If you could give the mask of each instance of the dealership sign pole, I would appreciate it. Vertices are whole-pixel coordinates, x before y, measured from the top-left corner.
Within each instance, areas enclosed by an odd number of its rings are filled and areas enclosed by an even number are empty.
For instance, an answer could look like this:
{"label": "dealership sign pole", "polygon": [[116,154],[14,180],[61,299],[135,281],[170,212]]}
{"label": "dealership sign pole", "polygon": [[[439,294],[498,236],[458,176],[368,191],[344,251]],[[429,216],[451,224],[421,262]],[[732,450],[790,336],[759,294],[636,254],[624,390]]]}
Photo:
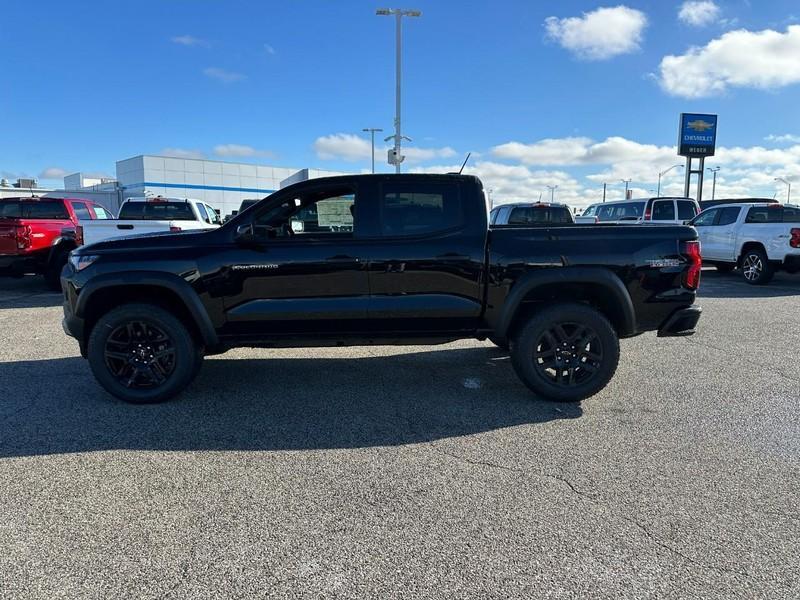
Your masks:
{"label": "dealership sign pole", "polygon": [[[705,157],[715,155],[715,150],[718,115],[689,113],[681,113],[679,124],[678,155],[686,157],[684,196],[689,197],[691,174],[698,175],[697,202],[702,201],[702,194]],[[699,164],[697,169],[692,168],[694,158],[698,159]]]}

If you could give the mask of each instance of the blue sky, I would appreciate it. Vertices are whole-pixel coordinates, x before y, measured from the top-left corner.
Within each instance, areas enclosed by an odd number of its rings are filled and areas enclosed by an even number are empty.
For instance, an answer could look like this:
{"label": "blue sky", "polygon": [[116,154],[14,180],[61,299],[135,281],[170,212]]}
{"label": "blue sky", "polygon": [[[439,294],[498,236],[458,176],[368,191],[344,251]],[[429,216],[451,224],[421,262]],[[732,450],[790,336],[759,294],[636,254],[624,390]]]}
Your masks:
{"label": "blue sky", "polygon": [[[424,15],[404,22],[404,131],[415,140],[409,147],[409,169],[437,170],[458,164],[469,150],[475,153],[471,166],[502,201],[536,197],[548,185],[559,185],[560,198],[580,205],[595,199],[605,180],[612,184],[609,195],[621,194],[620,178],[631,178],[638,193],[655,187],[656,172],[680,161],[674,154],[678,112],[719,112],[718,147],[719,191],[733,195],[776,193],[775,177],[800,177],[800,30],[800,8],[796,1],[729,0],[625,2],[419,1],[407,4]],[[369,167],[368,148],[360,129],[372,126],[391,132],[394,108],[394,22],[374,14],[381,2],[302,0],[278,2],[201,1],[47,2],[7,0],[2,7],[0,113],[4,142],[0,151],[0,172],[5,176],[33,175],[54,186],[63,170],[114,174],[114,161],[143,153],[162,153],[289,166],[358,171]],[[681,177],[676,168],[665,180],[666,190],[679,191]],[[378,157],[380,169],[389,170],[382,152]]]}

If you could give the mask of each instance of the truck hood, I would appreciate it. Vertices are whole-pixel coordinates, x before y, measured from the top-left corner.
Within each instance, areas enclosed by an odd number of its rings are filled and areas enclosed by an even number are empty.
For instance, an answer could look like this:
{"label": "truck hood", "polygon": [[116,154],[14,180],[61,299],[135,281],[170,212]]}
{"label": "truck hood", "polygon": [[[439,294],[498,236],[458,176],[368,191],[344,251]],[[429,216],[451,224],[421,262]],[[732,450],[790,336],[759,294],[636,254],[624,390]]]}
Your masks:
{"label": "truck hood", "polygon": [[183,247],[189,245],[194,246],[204,243],[203,235],[207,238],[213,238],[219,229],[211,230],[188,230],[180,232],[158,232],[128,235],[98,242],[80,247],[77,253],[88,254],[128,250],[147,249],[166,249]]}

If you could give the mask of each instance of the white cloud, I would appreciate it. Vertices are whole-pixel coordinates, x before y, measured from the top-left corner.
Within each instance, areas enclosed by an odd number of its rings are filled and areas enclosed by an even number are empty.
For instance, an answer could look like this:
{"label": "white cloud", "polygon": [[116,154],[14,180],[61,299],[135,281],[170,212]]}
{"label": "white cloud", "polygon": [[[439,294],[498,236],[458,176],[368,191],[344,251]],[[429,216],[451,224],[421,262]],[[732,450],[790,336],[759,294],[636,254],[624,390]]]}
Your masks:
{"label": "white cloud", "polygon": [[276,51],[274,47],[269,44],[264,43],[263,47],[266,53],[270,55],[275,55]]}
{"label": "white cloud", "polygon": [[639,161],[659,161],[675,155],[674,147],[643,144],[617,136],[612,136],[601,142],[597,142],[585,137],[549,138],[530,143],[511,142],[492,147],[492,154],[500,158],[518,160],[524,164],[535,165],[578,165],[607,164],[634,160]]}
{"label": "white cloud", "polygon": [[236,144],[222,144],[214,147],[214,154],[218,156],[227,157],[274,157],[274,153],[270,151],[257,149],[251,146]]}
{"label": "white cloud", "polygon": [[641,11],[621,5],[614,7],[602,7],[578,17],[559,18],[552,16],[545,19],[545,28],[548,37],[584,60],[603,60],[638,50],[647,21],[646,15]]}
{"label": "white cloud", "polygon": [[705,97],[725,92],[729,87],[746,87],[768,90],[782,87],[800,82],[800,25],[790,25],[784,33],[772,30],[753,32],[746,30],[731,31],[701,47],[692,47],[684,55],[671,55],[666,56],[661,60],[659,81],[663,89],[673,95],[691,98]]}
{"label": "white cloud", "polygon": [[708,25],[719,19],[720,9],[712,0],[687,0],[681,5],[678,15],[679,20],[691,26],[700,27]]}
{"label": "white cloud", "polygon": [[173,43],[185,46],[200,46],[207,47],[210,45],[206,40],[189,35],[172,36],[171,40]]}
{"label": "white cloud", "polygon": [[800,135],[788,134],[777,135],[775,134],[771,134],[763,138],[767,141],[777,143],[789,143],[800,144]]}
{"label": "white cloud", "polygon": [[50,167],[45,169],[39,174],[39,178],[44,179],[60,179],[64,177],[70,173],[70,172],[64,169],[57,167]]}
{"label": "white cloud", "polygon": [[205,158],[205,154],[201,151],[196,149],[188,149],[167,147],[161,150],[160,154],[158,155],[176,158],[193,159],[201,159]]}
{"label": "white cloud", "polygon": [[[369,160],[371,156],[371,144],[370,140],[354,134],[339,133],[317,138],[313,145],[315,151],[318,157],[323,160],[342,160],[350,162]],[[402,151],[408,163],[422,162],[439,158],[449,158],[457,154],[452,147],[432,148],[421,148],[414,146],[405,146]],[[375,145],[376,161],[384,160],[389,147]]]}
{"label": "white cloud", "polygon": [[208,67],[202,72],[208,77],[217,80],[223,83],[228,84],[244,80],[247,77],[243,74],[215,67]]}

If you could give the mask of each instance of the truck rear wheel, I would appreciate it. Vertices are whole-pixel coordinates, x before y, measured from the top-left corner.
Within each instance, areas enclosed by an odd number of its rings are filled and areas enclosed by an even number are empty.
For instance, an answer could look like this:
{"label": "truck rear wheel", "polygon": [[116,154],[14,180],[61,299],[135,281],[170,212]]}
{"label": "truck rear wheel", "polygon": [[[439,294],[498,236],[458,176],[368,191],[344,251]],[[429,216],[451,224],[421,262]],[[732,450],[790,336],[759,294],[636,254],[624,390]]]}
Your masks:
{"label": "truck rear wheel", "polygon": [[202,363],[202,354],[187,328],[178,318],[160,306],[136,303],[119,306],[102,316],[93,328],[88,345],[88,359],[95,378],[109,393],[124,401],[132,403],[152,403],[166,400],[179,394],[195,377]]}
{"label": "truck rear wheel", "polygon": [[615,373],[619,360],[619,342],[617,334],[608,319],[598,311],[586,305],[574,303],[545,307],[523,324],[516,334],[511,349],[512,364],[518,376],[535,394],[551,400],[568,402],[581,400],[593,395],[605,387]]}
{"label": "truck rear wheel", "polygon": [[753,247],[745,252],[742,256],[741,261],[741,272],[746,282],[752,285],[764,285],[770,282],[774,275],[774,268],[768,259],[767,255],[761,248]]}

